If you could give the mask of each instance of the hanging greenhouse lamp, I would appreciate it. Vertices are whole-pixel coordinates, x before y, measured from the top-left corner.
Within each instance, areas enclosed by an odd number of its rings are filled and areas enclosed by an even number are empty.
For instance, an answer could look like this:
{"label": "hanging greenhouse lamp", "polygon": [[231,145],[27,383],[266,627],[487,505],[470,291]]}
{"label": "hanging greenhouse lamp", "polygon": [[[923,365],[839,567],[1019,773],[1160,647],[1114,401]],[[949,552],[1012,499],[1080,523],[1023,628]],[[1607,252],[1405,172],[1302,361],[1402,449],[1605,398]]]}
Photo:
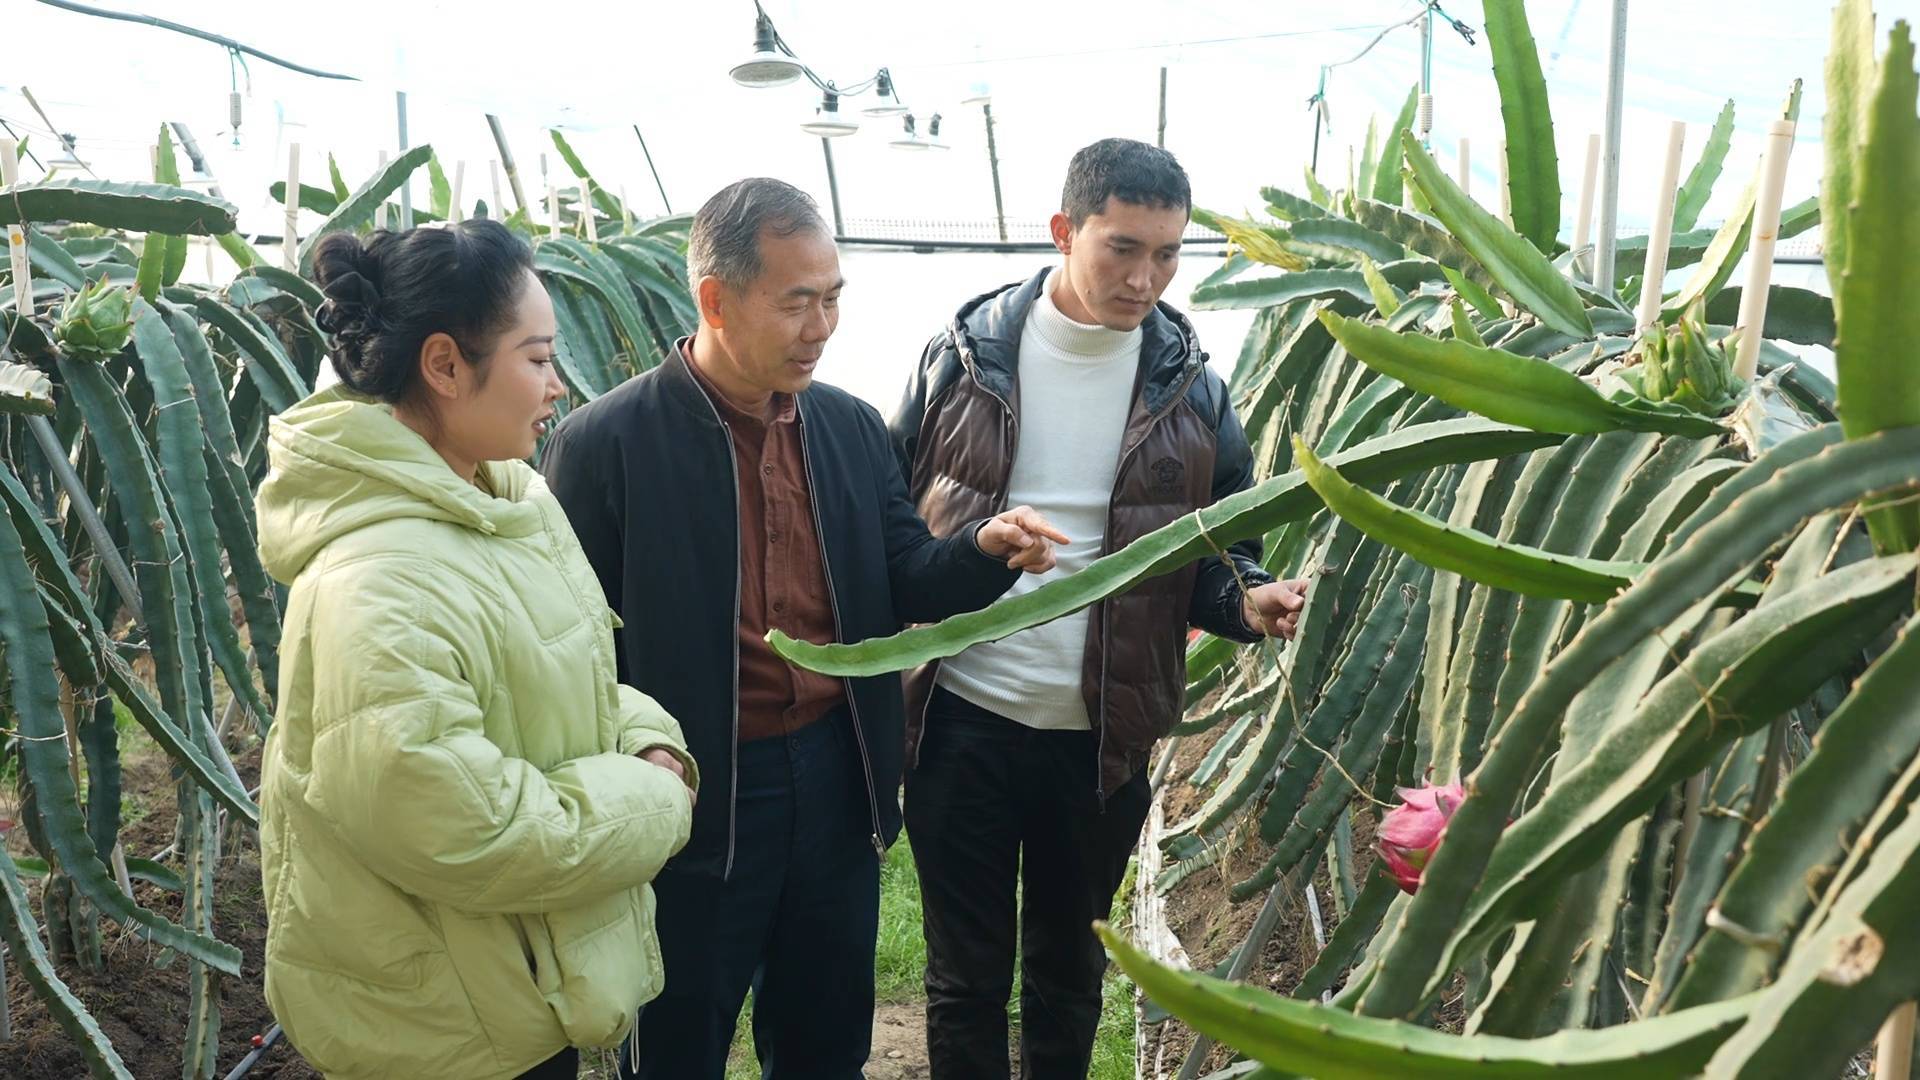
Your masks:
{"label": "hanging greenhouse lamp", "polygon": [[883,67],[878,73],[876,79],[876,102],[862,109],[865,115],[873,117],[886,117],[908,114],[908,107],[901,103],[894,88],[890,72]]}
{"label": "hanging greenhouse lamp", "polygon": [[781,49],[771,19],[762,11],[757,15],[753,52],[748,58],[731,69],[729,74],[737,84],[751,88],[770,88],[790,84],[801,77],[805,67],[794,57]]}
{"label": "hanging greenhouse lamp", "polygon": [[813,118],[800,126],[809,134],[827,138],[833,138],[852,134],[858,130],[858,122],[839,114],[838,95],[830,90],[825,92]]}
{"label": "hanging greenhouse lamp", "polygon": [[910,113],[903,117],[904,136],[890,141],[889,145],[896,149],[910,151],[924,151],[930,148],[929,143],[918,135],[916,130],[915,119]]}

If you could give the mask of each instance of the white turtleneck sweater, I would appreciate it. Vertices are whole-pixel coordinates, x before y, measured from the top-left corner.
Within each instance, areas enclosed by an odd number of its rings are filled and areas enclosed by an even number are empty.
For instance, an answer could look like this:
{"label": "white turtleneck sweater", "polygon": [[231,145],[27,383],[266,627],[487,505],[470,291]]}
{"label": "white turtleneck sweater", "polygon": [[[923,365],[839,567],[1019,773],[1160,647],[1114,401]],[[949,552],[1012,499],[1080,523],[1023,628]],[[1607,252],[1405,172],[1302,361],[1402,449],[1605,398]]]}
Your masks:
{"label": "white turtleneck sweater", "polygon": [[[1006,505],[1032,505],[1072,541],[1056,547],[1057,566],[1043,575],[1022,574],[1005,596],[1017,596],[1085,567],[1101,555],[1109,505],[1138,368],[1141,331],[1122,332],[1072,321],[1052,301],[1059,277],[1050,273],[1029,313],[1020,340],[1018,363],[1018,437]],[[1035,728],[1085,730],[1091,726],[1081,688],[1089,612],[1084,610],[998,641],[974,646],[943,663],[937,681],[956,695],[997,714]]]}

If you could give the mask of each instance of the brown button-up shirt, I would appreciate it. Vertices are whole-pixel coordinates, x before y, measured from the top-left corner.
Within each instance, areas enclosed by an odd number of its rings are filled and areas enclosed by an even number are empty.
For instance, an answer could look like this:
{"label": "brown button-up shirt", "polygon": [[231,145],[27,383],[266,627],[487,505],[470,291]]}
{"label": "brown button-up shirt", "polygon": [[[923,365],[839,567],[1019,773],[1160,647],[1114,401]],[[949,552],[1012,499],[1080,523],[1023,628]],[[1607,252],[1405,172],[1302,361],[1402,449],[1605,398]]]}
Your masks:
{"label": "brown button-up shirt", "polygon": [[767,631],[775,626],[796,639],[822,644],[834,642],[836,630],[808,485],[797,403],[791,394],[775,394],[771,419],[743,411],[729,403],[693,362],[691,339],[686,346],[686,362],[731,433],[737,478],[740,549],[739,594],[739,741],[744,742],[791,733],[814,722],[844,700],[844,686],[838,679],[787,665],[765,642]]}

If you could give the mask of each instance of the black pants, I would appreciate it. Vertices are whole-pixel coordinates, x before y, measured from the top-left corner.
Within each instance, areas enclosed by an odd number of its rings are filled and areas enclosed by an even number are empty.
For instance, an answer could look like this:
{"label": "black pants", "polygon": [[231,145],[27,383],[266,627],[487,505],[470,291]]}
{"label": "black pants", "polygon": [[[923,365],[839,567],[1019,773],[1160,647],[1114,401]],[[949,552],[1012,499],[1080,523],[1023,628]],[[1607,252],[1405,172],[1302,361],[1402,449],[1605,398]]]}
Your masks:
{"label": "black pants", "polygon": [[745,994],[753,988],[753,1040],[765,1080],[858,1080],[871,1045],[880,858],[873,846],[870,803],[849,717],[844,706],[794,735],[758,740],[739,746],[734,859],[729,877],[681,873],[670,864],[653,882],[658,902],[657,923],[665,967],[665,992],[643,1007],[633,1039],[620,1055],[621,1080],[721,1080]]}
{"label": "black pants", "polygon": [[921,887],[928,958],[925,978],[929,1055],[935,1080],[986,1080],[1009,1075],[1007,1016],[1018,932],[1022,969],[1020,1025],[1022,1076],[1044,1080],[1085,1078],[1101,1011],[1101,982],[1107,959],[1089,924],[1107,917],[1149,806],[1147,776],[1138,774],[1101,806],[1097,793],[1097,732],[1032,729],[936,689],[917,767],[907,776],[905,814]]}
{"label": "black pants", "polygon": [[576,1080],[579,1073],[579,1054],[577,1048],[569,1047],[519,1076],[518,1080]]}

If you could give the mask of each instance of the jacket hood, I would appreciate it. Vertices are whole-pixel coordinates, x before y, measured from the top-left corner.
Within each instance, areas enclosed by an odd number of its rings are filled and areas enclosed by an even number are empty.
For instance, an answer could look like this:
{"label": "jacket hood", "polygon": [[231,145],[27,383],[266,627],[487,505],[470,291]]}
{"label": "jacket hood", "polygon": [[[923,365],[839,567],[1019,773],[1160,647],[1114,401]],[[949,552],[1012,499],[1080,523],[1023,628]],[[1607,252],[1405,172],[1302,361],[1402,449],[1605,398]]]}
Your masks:
{"label": "jacket hood", "polygon": [[524,500],[536,478],[531,468],[521,461],[482,463],[494,498],[461,479],[419,434],[398,420],[388,406],[337,385],[314,394],[269,421],[269,472],[256,497],[260,553],[265,569],[280,583],[289,584],[324,547],[345,535],[387,520],[417,518],[446,522],[493,536],[524,536],[541,528],[539,510]]}
{"label": "jacket hood", "polygon": [[[1009,400],[1018,368],[1019,342],[1029,313],[1054,268],[1046,267],[1025,281],[1012,283],[973,298],[962,305],[946,328],[948,342],[974,377],[996,395]],[[1163,300],[1156,303],[1141,324],[1142,400],[1149,410],[1157,412],[1177,393],[1189,374],[1205,364],[1208,356],[1200,347],[1196,331],[1183,313]]]}

